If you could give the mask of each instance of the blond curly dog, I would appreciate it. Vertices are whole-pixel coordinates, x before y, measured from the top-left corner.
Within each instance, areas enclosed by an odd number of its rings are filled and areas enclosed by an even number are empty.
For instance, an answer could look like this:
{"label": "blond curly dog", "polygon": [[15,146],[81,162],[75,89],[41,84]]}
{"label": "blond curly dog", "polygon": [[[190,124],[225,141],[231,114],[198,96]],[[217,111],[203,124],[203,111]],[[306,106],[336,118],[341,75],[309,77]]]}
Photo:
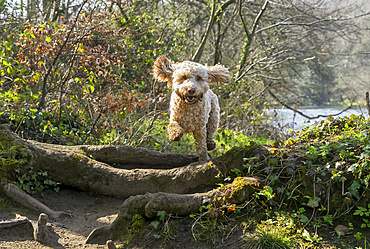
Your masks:
{"label": "blond curly dog", "polygon": [[220,117],[220,109],[217,96],[212,91],[209,86],[209,83],[228,83],[230,80],[230,73],[223,65],[209,66],[205,66],[195,62],[187,61],[175,63],[165,56],[161,56],[156,59],[153,69],[153,75],[155,79],[163,82],[167,81],[167,84],[172,90],[170,105],[170,123],[168,127],[168,133],[170,141],[179,141],[184,133],[193,133],[196,143],[196,150],[200,161],[210,160],[206,149],[213,150],[216,145],[213,139],[217,131]]}

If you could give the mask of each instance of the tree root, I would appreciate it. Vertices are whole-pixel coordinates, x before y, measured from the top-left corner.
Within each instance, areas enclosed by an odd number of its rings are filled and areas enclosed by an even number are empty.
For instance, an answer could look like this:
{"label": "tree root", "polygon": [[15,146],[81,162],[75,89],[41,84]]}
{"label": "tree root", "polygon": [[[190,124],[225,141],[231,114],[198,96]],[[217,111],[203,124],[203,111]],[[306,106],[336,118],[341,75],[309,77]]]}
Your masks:
{"label": "tree root", "polygon": [[[26,141],[20,138],[5,125],[0,125],[0,136],[6,138],[11,143],[17,145],[20,154],[28,154],[27,162],[20,170],[22,174],[28,173],[31,166],[35,172],[46,171],[49,179],[79,189],[112,196],[124,197],[161,192],[182,194],[193,192],[203,186],[211,186],[227,176],[232,176],[231,169],[243,170],[243,158],[254,157],[266,153],[268,149],[253,143],[249,146],[233,148],[224,155],[209,162],[194,162],[195,157],[181,154],[175,154],[156,152],[143,148],[134,148],[127,146],[64,146],[39,143],[34,141]],[[216,178],[217,174],[221,178]]]}
{"label": "tree root", "polygon": [[102,243],[110,239],[115,239],[116,234],[122,232],[122,224],[132,219],[135,214],[139,214],[146,217],[151,218],[155,217],[158,211],[164,211],[168,214],[183,216],[198,212],[200,207],[212,203],[215,208],[229,205],[242,203],[249,199],[258,189],[257,187],[259,183],[256,178],[246,177],[236,177],[232,183],[216,189],[203,193],[188,194],[158,193],[150,193],[130,197],[123,202],[118,215],[114,222],[111,225],[98,228],[92,231],[88,237],[85,243]]}
{"label": "tree root", "polygon": [[36,199],[32,197],[23,191],[15,185],[10,183],[8,183],[4,185],[4,187],[5,193],[14,201],[26,207],[39,212],[48,214],[52,219],[58,219],[62,216],[67,214],[61,211],[55,211],[51,209]]}
{"label": "tree root", "polygon": [[27,224],[31,224],[31,226],[32,226],[31,222],[26,218],[22,219],[18,219],[3,221],[0,222],[0,229],[7,228],[11,228],[15,226],[23,225],[30,226]]}
{"label": "tree root", "polygon": [[4,221],[0,221],[0,236],[1,240],[7,240],[5,239],[10,237],[8,236],[14,236],[23,239],[32,239],[34,230],[31,221],[26,218],[21,218],[23,219],[17,219]]}

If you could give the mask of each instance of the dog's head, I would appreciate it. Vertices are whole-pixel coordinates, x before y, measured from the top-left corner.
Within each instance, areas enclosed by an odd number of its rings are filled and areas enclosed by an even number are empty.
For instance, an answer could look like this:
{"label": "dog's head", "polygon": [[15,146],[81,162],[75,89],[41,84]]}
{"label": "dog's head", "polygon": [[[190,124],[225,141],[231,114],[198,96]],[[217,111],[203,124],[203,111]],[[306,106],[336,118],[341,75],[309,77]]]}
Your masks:
{"label": "dog's head", "polygon": [[176,63],[174,63],[165,56],[159,56],[154,64],[153,73],[154,78],[163,82],[167,81],[167,85],[172,88],[175,93],[183,99],[186,103],[191,104],[203,99],[203,94],[209,90],[209,83],[226,83],[230,82],[230,75],[228,70],[223,65],[209,66],[205,66],[195,62],[187,61]]}

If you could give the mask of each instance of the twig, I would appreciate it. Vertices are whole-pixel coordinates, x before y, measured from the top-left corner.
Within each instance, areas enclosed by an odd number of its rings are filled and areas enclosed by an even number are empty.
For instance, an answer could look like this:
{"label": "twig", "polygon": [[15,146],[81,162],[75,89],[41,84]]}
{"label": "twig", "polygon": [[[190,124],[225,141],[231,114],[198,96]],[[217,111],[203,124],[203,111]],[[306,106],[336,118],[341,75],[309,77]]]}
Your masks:
{"label": "twig", "polygon": [[367,112],[368,119],[370,119],[370,103],[369,96],[369,92],[366,92],[366,98]]}
{"label": "twig", "polygon": [[53,62],[44,78],[43,83],[42,93],[38,108],[38,111],[41,111],[44,106],[45,102],[45,98],[47,93],[46,90],[47,80],[52,70],[55,66],[55,65],[58,60],[59,56],[61,56],[63,48],[65,47],[74,28],[75,27],[78,20],[78,18],[83,8],[83,7],[87,2],[87,0],[83,0],[85,1],[82,3],[80,8],[77,14],[74,22],[64,42],[60,48]]}

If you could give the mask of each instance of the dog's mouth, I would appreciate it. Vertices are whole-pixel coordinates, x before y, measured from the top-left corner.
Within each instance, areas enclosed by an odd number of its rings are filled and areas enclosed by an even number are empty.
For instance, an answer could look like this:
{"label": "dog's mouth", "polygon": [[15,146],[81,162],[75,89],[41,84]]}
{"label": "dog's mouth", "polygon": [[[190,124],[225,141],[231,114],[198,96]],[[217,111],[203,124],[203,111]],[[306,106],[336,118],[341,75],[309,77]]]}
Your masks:
{"label": "dog's mouth", "polygon": [[183,95],[181,96],[180,96],[183,101],[188,104],[194,104],[199,101],[202,101],[203,96],[191,95]]}
{"label": "dog's mouth", "polygon": [[196,96],[188,95],[190,96],[186,96],[185,98],[185,102],[190,103],[192,103],[196,101],[197,100]]}

